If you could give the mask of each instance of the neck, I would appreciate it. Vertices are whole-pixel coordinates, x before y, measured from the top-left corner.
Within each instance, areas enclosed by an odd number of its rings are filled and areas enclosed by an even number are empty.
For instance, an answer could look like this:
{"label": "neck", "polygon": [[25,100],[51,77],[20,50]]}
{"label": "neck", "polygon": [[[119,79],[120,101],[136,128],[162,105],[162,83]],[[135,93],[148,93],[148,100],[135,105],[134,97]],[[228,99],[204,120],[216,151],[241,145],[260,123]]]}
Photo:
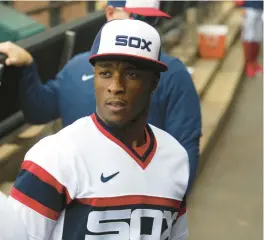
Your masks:
{"label": "neck", "polygon": [[137,117],[136,119],[121,127],[116,127],[110,126],[106,123],[97,114],[97,117],[105,124],[112,134],[125,144],[134,148],[143,145],[146,141],[145,130],[147,118],[147,114],[144,113]]}
{"label": "neck", "polygon": [[146,141],[145,129],[146,127],[146,116],[139,116],[136,120],[128,124],[127,124],[122,128],[120,130],[119,136],[124,143],[128,145],[134,147],[132,148],[137,147],[143,145]]}

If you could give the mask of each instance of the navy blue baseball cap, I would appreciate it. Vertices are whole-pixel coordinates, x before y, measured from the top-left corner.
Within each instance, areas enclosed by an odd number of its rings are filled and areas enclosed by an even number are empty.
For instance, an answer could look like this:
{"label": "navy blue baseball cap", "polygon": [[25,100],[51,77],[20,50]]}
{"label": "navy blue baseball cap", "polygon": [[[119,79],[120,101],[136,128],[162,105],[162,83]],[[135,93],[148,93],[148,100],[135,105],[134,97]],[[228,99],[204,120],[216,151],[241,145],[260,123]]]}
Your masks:
{"label": "navy blue baseball cap", "polygon": [[142,21],[129,19],[125,19],[121,20],[113,20],[106,23],[101,29],[97,35],[94,41],[93,45],[91,49],[91,56],[89,60],[93,66],[97,60],[111,60],[132,61],[141,65],[147,68],[153,69],[157,72],[162,72],[167,71],[168,68],[166,64],[160,61],[161,43],[161,39],[159,34],[155,28],[148,24]]}

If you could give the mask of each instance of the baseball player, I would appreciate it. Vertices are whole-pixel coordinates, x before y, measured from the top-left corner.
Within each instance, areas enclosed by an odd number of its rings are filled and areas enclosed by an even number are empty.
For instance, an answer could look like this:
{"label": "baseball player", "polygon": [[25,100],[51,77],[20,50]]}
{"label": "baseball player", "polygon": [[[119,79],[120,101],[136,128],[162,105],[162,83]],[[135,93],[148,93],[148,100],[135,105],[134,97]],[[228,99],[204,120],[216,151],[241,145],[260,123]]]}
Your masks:
{"label": "baseball player", "polygon": [[[7,60],[7,65],[22,66],[21,77],[18,82],[19,88],[20,105],[25,117],[26,121],[33,124],[44,124],[61,117],[64,127],[72,123],[82,117],[92,114],[95,110],[95,100],[93,83],[94,75],[93,68],[88,60],[91,55],[91,51],[85,52],[74,56],[57,75],[55,80],[50,80],[45,84],[41,84],[40,77],[32,57],[28,52],[13,44],[0,43],[0,52],[4,52],[9,56]],[[190,75],[182,62],[177,58],[168,55],[161,50],[161,60],[168,65],[168,71],[161,73],[159,83],[157,89],[151,98],[148,122],[157,127],[169,133],[181,143],[188,152],[190,164],[190,187],[194,181],[199,159],[199,145],[201,133],[201,116],[199,98]],[[107,21],[115,19],[124,19],[131,18],[144,21],[155,26],[160,18],[169,18],[170,16],[159,9],[160,5],[160,0],[127,0],[125,1],[108,1],[105,13]]]}
{"label": "baseball player", "polygon": [[78,120],[56,134],[45,138],[32,147],[26,155],[19,174],[10,195],[10,200],[24,221],[30,240],[58,239],[69,240],[81,239],[90,240],[158,240],[162,239],[181,240],[186,239],[188,235],[185,199],[189,176],[189,164],[187,152],[171,135],[147,123],[147,118],[151,96],[157,87],[160,73],[167,71],[167,65],[160,61],[161,40],[157,30],[143,21],[127,19],[110,21],[104,25],[95,40],[91,52],[90,62],[94,67],[94,83],[96,102],[96,113]]}

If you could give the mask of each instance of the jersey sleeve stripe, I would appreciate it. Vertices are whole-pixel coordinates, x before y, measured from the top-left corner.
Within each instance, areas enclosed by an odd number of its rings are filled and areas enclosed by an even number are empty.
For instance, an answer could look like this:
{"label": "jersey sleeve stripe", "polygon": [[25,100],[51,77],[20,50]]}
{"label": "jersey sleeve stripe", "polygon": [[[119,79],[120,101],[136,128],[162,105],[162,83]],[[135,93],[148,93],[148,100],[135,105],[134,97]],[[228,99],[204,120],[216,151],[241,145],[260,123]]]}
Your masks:
{"label": "jersey sleeve stripe", "polygon": [[14,187],[22,193],[29,197],[29,198],[33,199],[46,207],[53,210],[57,212],[61,212],[66,206],[66,198],[64,194],[62,192],[61,194],[52,186],[41,180],[36,176],[30,172],[27,172],[29,171],[23,169],[19,173],[15,182]]}
{"label": "jersey sleeve stripe", "polygon": [[22,165],[21,169],[22,169],[26,170],[34,175],[40,179],[41,181],[46,183],[55,188],[59,194],[65,194],[66,198],[66,203],[69,204],[72,200],[68,191],[66,187],[64,186],[59,182],[58,182],[56,178],[54,177],[44,169],[35,163],[31,161],[27,160],[25,160]]}
{"label": "jersey sleeve stripe", "polygon": [[146,196],[140,195],[132,195],[134,196],[128,195],[130,196],[111,197],[103,198],[87,198],[77,199],[80,203],[93,206],[96,207],[112,207],[117,206],[136,205],[140,204],[147,205],[153,205],[171,207],[176,209],[180,209],[181,201],[172,199],[157,197]]}
{"label": "jersey sleeve stripe", "polygon": [[10,194],[11,197],[20,202],[31,209],[44,216],[52,220],[56,220],[55,221],[59,218],[59,213],[45,206],[33,199],[27,196],[23,193],[18,190],[14,187],[13,187]]}

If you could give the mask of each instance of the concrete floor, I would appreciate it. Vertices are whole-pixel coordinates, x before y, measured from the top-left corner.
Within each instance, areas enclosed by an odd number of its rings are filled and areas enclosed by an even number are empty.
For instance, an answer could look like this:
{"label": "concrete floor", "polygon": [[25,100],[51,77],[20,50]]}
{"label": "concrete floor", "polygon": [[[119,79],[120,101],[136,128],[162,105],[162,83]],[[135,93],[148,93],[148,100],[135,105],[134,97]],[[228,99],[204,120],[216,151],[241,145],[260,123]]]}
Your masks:
{"label": "concrete floor", "polygon": [[189,200],[189,218],[190,240],[262,240],[262,236],[263,220],[262,221],[263,207],[263,132],[263,83],[262,76],[258,76],[254,80],[246,78],[240,89],[233,108],[231,110],[225,127],[218,140],[202,173],[197,180]]}

